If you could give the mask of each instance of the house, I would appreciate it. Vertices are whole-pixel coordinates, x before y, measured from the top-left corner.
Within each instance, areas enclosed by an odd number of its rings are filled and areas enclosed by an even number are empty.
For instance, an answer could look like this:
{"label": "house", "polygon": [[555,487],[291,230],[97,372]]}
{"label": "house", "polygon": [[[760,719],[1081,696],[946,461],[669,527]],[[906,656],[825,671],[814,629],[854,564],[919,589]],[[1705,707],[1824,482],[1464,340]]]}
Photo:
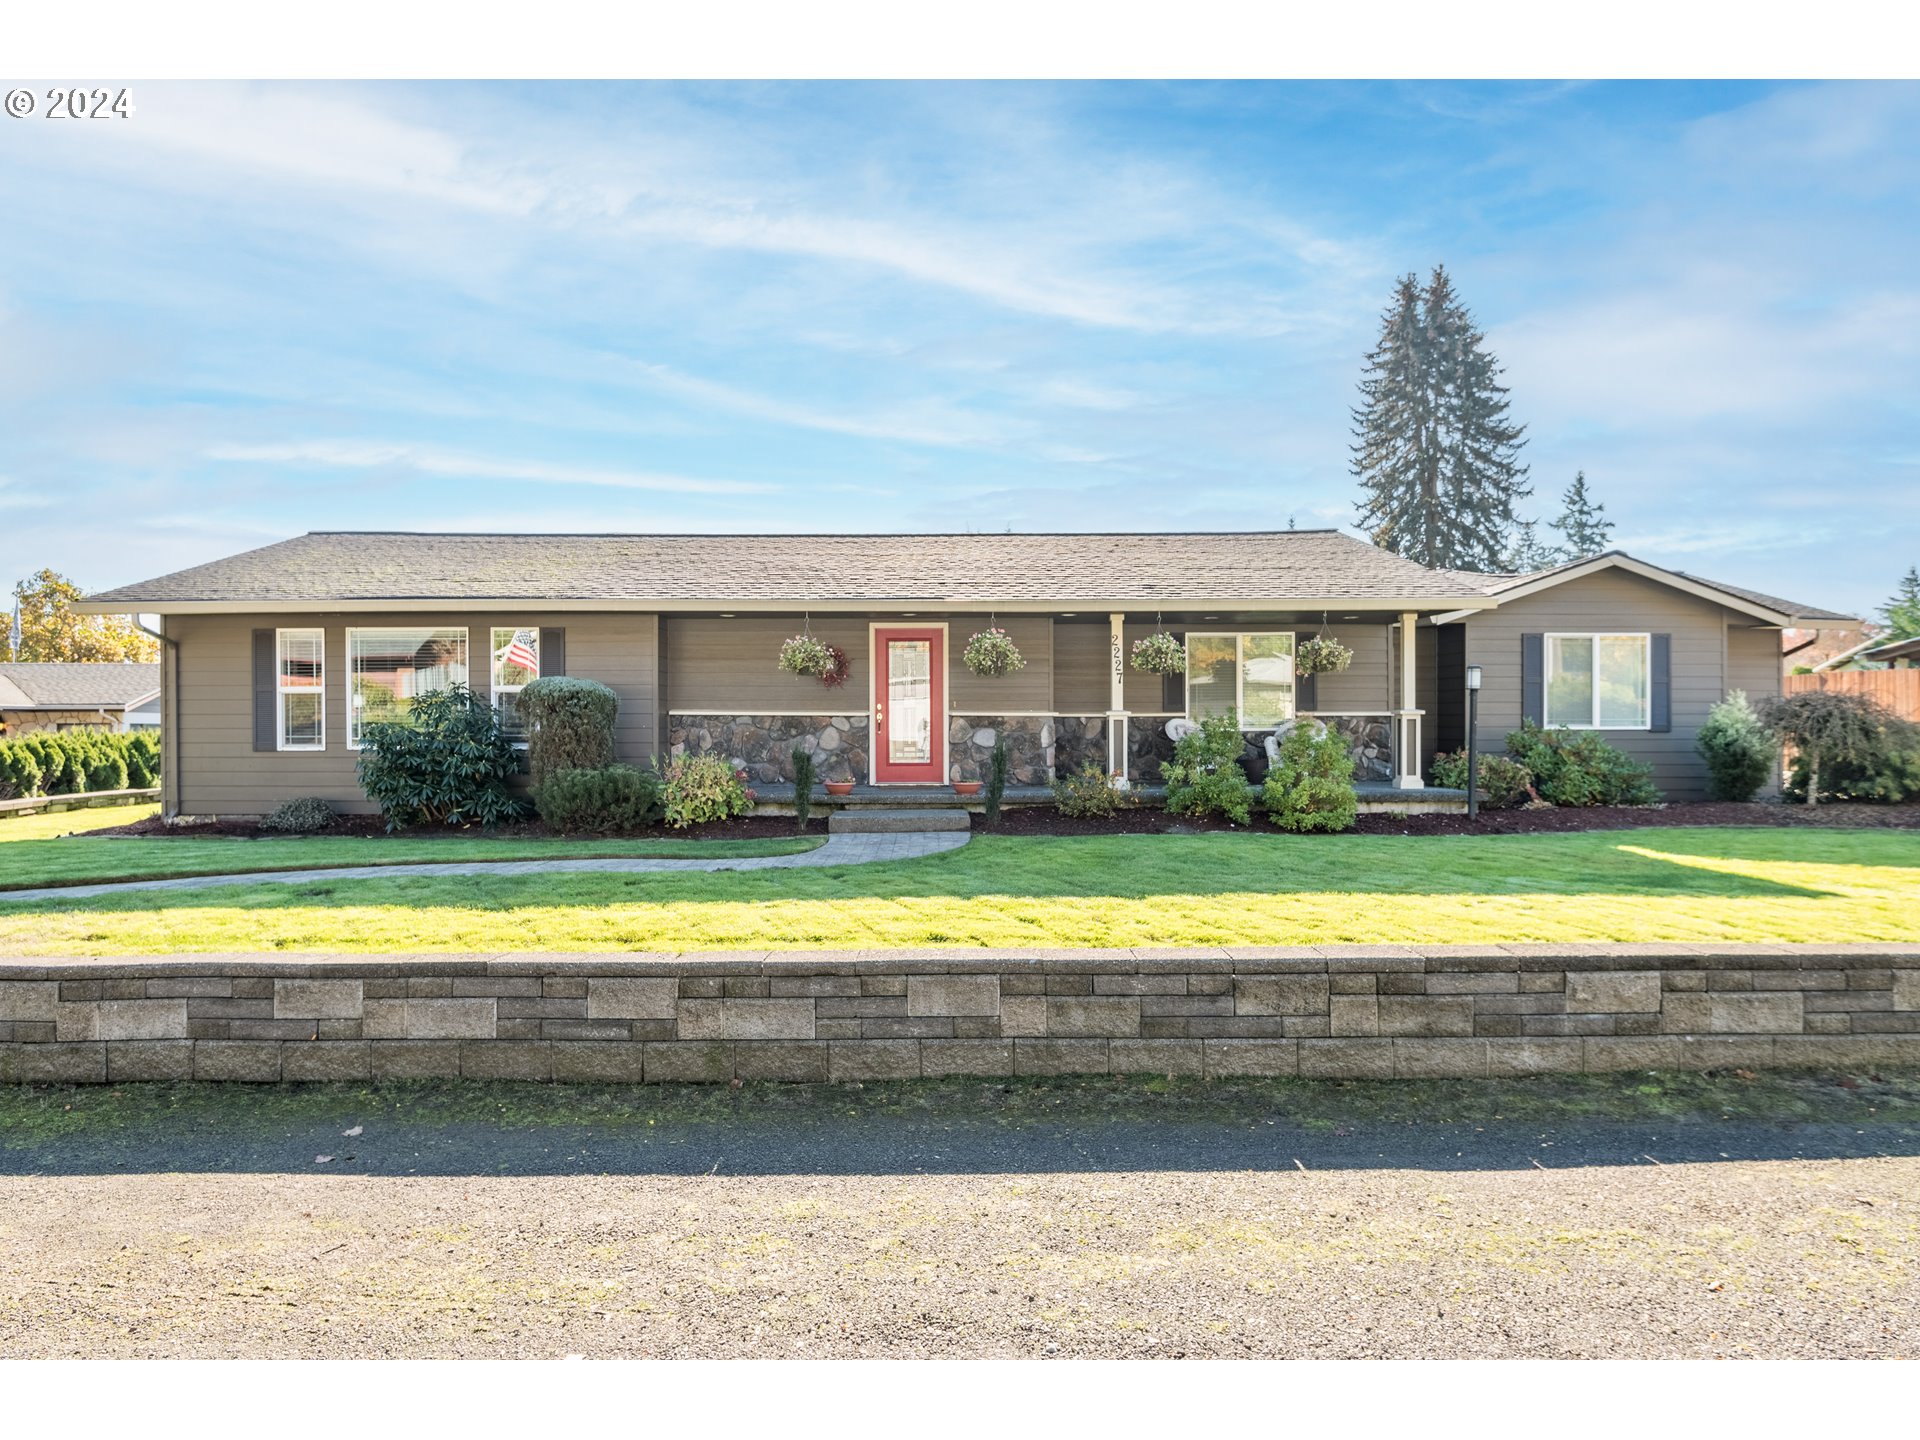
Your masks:
{"label": "house", "polygon": [[0,734],[12,739],[41,730],[97,729],[118,732],[159,728],[161,669],[158,663],[69,663],[0,663]]}
{"label": "house", "polygon": [[1858,623],[1836,626],[1789,627],[1781,632],[1781,662],[1783,674],[1805,673],[1826,668],[1847,656],[1876,642],[1866,626]]}
{"label": "house", "polygon": [[1920,669],[1920,637],[1883,642],[1861,652],[1853,658],[1862,663],[1884,666],[1889,669]]}
{"label": "house", "polygon": [[[415,694],[461,680],[512,714],[515,694],[536,673],[593,677],[620,694],[619,751],[628,761],[668,752],[717,752],[736,759],[762,784],[788,778],[795,745],[813,752],[823,778],[926,787],[979,776],[997,738],[1008,740],[1016,782],[1041,783],[1090,761],[1148,783],[1172,751],[1168,721],[1234,709],[1251,733],[1311,714],[1348,738],[1361,780],[1417,791],[1434,752],[1465,743],[1465,667],[1481,665],[1480,745],[1494,750],[1523,717],[1593,729],[1653,765],[1658,783],[1675,799],[1702,795],[1705,775],[1692,743],[1709,706],[1730,689],[1777,694],[1781,628],[1846,617],[1611,554],[1523,577],[1432,570],[1333,530],[1180,534],[717,535],[315,533],[91,597],[87,612],[154,614],[163,636],[165,810],[173,816],[258,815],[293,795],[321,795],[345,810],[369,810],[353,772],[363,724],[403,713]],[[839,686],[784,672],[776,662],[783,640],[802,631],[840,648],[848,664]],[[974,675],[960,660],[969,635],[992,625],[1009,632],[1026,664],[1002,679]],[[1128,664],[1134,643],[1162,628],[1183,639],[1190,662],[1185,677],[1140,673]],[[1297,641],[1331,634],[1354,652],[1347,670],[1310,677],[1294,673]]]}

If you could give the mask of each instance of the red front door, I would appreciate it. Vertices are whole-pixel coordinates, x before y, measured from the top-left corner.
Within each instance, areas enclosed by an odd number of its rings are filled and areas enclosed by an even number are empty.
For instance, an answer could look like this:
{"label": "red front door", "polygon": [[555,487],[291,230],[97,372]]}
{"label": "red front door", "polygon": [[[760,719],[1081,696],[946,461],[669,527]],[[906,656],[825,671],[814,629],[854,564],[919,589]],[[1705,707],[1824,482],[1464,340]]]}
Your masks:
{"label": "red front door", "polygon": [[945,783],[945,631],[936,627],[886,627],[873,630],[874,780],[883,783]]}

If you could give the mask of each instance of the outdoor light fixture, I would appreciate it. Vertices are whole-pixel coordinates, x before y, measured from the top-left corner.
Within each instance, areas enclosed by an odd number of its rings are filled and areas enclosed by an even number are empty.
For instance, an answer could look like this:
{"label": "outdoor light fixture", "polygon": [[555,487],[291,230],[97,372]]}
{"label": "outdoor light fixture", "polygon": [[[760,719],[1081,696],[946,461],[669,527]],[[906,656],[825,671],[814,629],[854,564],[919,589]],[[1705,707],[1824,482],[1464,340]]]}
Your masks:
{"label": "outdoor light fixture", "polygon": [[1465,685],[1467,693],[1467,772],[1468,816],[1470,820],[1477,819],[1477,698],[1482,685],[1482,666],[1469,664],[1465,669]]}

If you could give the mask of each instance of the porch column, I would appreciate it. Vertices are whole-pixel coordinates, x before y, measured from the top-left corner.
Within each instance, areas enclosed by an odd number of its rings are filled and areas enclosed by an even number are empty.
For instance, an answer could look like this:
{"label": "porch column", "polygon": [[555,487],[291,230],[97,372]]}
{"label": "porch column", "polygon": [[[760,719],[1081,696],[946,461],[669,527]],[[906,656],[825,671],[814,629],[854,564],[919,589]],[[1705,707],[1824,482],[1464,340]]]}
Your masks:
{"label": "porch column", "polygon": [[1400,619],[1400,687],[1399,704],[1394,716],[1395,787],[1402,789],[1424,789],[1424,782],[1421,776],[1421,711],[1417,705],[1417,657],[1416,644],[1418,617],[1414,612],[1402,612]]}
{"label": "porch column", "polygon": [[1120,789],[1128,788],[1127,719],[1124,694],[1125,668],[1124,613],[1110,613],[1110,685],[1109,690],[1107,768],[1110,775],[1118,773]]}

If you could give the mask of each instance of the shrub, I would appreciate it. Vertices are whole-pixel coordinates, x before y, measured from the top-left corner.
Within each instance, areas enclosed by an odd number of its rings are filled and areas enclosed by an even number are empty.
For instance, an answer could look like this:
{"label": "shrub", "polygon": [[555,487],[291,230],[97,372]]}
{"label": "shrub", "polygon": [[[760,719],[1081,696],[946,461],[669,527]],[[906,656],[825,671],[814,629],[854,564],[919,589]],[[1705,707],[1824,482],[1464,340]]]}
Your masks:
{"label": "shrub", "polygon": [[1652,781],[1651,768],[1625,754],[1593,732],[1578,732],[1567,729],[1546,730],[1530,722],[1506,736],[1508,753],[1528,769],[1539,797],[1557,806],[1645,805],[1658,803],[1662,797]]}
{"label": "shrub", "polygon": [[151,788],[161,781],[161,750],[158,736],[150,732],[137,732],[127,737],[126,755],[130,785],[136,788]]}
{"label": "shrub", "polygon": [[1009,775],[1009,763],[1010,759],[1006,742],[1003,736],[998,738],[990,755],[983,799],[983,814],[988,827],[998,826],[1005,789]]}
{"label": "shrub", "polygon": [[425,692],[414,700],[407,722],[378,722],[365,726],[356,770],[363,790],[381,809],[389,830],[423,824],[480,824],[490,826],[522,817],[525,806],[508,792],[508,781],[518,773],[518,756],[500,724],[495,708],[460,684],[446,690]]}
{"label": "shrub", "polygon": [[1005,630],[995,626],[971,635],[963,650],[963,662],[971,672],[989,678],[1003,677],[1025,667],[1024,657]]}
{"label": "shrub", "polygon": [[[1896,803],[1920,801],[1920,743],[1902,748],[1893,748],[1862,761],[1837,761],[1822,766],[1820,774],[1820,799],[1872,803]],[[1783,792],[1787,800],[1805,801],[1808,782],[1808,765],[1805,756],[1796,756]]]}
{"label": "shrub", "polygon": [[596,768],[559,770],[549,775],[534,793],[534,804],[543,822],[551,829],[565,833],[590,832],[604,833],[639,830],[657,823],[663,815],[661,778],[656,772],[623,764]]}
{"label": "shrub", "polygon": [[[1486,808],[1507,808],[1521,804],[1533,795],[1532,777],[1526,766],[1504,755],[1483,753],[1476,756],[1479,775],[1479,803]],[[1434,784],[1441,787],[1464,790],[1467,786],[1467,752],[1461,750],[1436,755],[1428,773]]]}
{"label": "shrub", "polygon": [[1352,782],[1353,760],[1345,739],[1321,724],[1298,723],[1287,733],[1279,748],[1279,763],[1269,770],[1263,789],[1263,801],[1273,823],[1290,831],[1342,831],[1352,828],[1357,814],[1357,798]]}
{"label": "shrub", "polygon": [[670,756],[660,767],[665,823],[678,828],[745,815],[753,808],[755,797],[745,784],[745,773],[723,756],[710,754]]}
{"label": "shrub", "polygon": [[1184,643],[1170,632],[1158,631],[1134,642],[1131,653],[1131,664],[1135,670],[1151,674],[1184,674],[1187,667],[1187,657]]}
{"label": "shrub", "polygon": [[1089,760],[1079,771],[1057,777],[1052,788],[1057,809],[1064,816],[1101,818],[1111,816],[1131,801],[1129,793],[1118,789],[1100,764]]}
{"label": "shrub", "polygon": [[88,747],[83,753],[82,763],[87,791],[119,790],[128,788],[129,773],[125,759],[118,746],[108,743]]}
{"label": "shrub", "polygon": [[0,742],[0,798],[24,798],[38,793],[43,773],[41,764],[34,751],[19,742]]}
{"label": "shrub", "polygon": [[560,771],[607,768],[615,763],[615,726],[619,703],[616,693],[599,682],[576,677],[548,676],[530,681],[520,693],[519,711],[526,729],[531,785],[537,790],[548,777]]}
{"label": "shrub", "polygon": [[287,834],[311,834],[326,831],[335,825],[337,816],[329,802],[319,797],[307,796],[292,799],[282,803],[259,821],[260,829]]}
{"label": "shrub", "polygon": [[1913,746],[1915,727],[1869,696],[1842,691],[1815,690],[1765,698],[1758,710],[1762,723],[1795,752],[1796,793],[1812,806],[1831,784],[1824,770],[1875,769],[1885,758]]}
{"label": "shrub", "polygon": [[1198,728],[1177,740],[1174,759],[1161,767],[1167,784],[1167,809],[1172,812],[1202,816],[1218,812],[1240,824],[1250,823],[1250,792],[1241,760],[1245,747],[1235,712],[1202,719]]}
{"label": "shrub", "polygon": [[40,732],[23,737],[17,743],[36,760],[41,770],[41,792],[49,795],[71,793],[83,784],[83,778],[77,767],[77,755],[64,741],[65,737],[49,732]]}
{"label": "shrub", "polygon": [[794,782],[796,828],[804,832],[810,818],[813,786],[816,780],[816,766],[812,755],[803,748],[796,746],[791,753]]}
{"label": "shrub", "polygon": [[1778,754],[1778,741],[1763,723],[1743,690],[1734,690],[1712,707],[1696,738],[1696,749],[1706,763],[1709,774],[1709,795],[1714,800],[1743,802],[1750,801],[1772,775]]}

